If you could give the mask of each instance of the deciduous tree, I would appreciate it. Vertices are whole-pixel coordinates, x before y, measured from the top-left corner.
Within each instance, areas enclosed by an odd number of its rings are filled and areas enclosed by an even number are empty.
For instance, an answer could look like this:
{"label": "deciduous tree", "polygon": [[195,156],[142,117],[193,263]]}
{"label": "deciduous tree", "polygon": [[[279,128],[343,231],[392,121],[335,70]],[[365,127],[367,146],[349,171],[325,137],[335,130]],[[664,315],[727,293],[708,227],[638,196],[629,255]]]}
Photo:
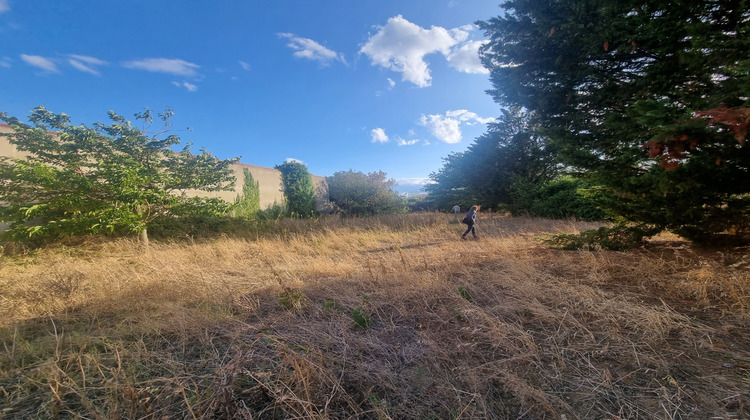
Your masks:
{"label": "deciduous tree", "polygon": [[252,173],[247,168],[243,168],[244,182],[243,181],[242,193],[235,201],[233,208],[233,212],[235,216],[249,218],[254,217],[260,209],[260,191],[259,182],[254,180]]}
{"label": "deciduous tree", "polygon": [[366,174],[358,171],[349,170],[337,172],[327,178],[329,198],[339,211],[349,215],[369,215],[406,212],[404,200],[393,190],[395,180],[387,178],[387,173],[380,171]]}
{"label": "deciduous tree", "polygon": [[[222,213],[229,204],[217,199],[209,199],[186,195],[189,190],[215,191],[234,188],[229,165],[237,159],[219,160],[203,149],[200,154],[192,154],[188,145],[177,153],[170,148],[180,142],[175,134],[160,138],[161,132],[151,137],[114,112],[109,112],[110,124],[95,123],[93,128],[82,125],[69,125],[70,117],[65,114],[56,114],[40,106],[34,109],[29,117],[32,126],[0,112],[0,118],[14,128],[8,139],[19,150],[28,154],[25,158],[0,158],[0,220],[11,223],[5,235],[18,239],[106,233],[138,233],[146,243],[148,224],[158,217],[177,217],[188,214]],[[148,110],[135,116],[150,125],[152,114]],[[158,116],[167,124],[173,112],[169,109]]]}

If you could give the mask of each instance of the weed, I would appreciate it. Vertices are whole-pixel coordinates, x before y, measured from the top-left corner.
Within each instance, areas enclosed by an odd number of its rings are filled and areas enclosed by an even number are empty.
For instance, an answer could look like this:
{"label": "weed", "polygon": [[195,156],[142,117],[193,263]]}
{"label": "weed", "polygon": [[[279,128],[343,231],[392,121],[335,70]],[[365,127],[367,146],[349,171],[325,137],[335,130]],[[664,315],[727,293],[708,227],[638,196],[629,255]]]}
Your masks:
{"label": "weed", "polygon": [[289,289],[291,290],[286,290],[280,294],[279,299],[279,303],[287,310],[300,310],[307,305],[307,299],[304,294],[300,289]]}
{"label": "weed", "polygon": [[461,308],[457,308],[455,309],[454,310],[454,317],[455,317],[457,321],[462,322],[466,320],[466,319]]}
{"label": "weed", "polygon": [[374,409],[378,419],[379,420],[392,419],[387,413],[387,405],[385,401],[381,399],[376,393],[371,393],[368,395],[368,399],[371,405]]}
{"label": "weed", "polygon": [[360,308],[354,308],[350,314],[354,322],[357,327],[363,329],[367,329],[371,324],[371,320],[369,316]]}
{"label": "weed", "polygon": [[335,301],[329,300],[323,303],[323,310],[330,311],[339,311],[339,312],[344,310],[344,308],[339,305],[335,303]]}
{"label": "weed", "polygon": [[459,286],[458,289],[459,295],[466,300],[473,303],[473,299],[471,294],[467,288],[463,286]]}

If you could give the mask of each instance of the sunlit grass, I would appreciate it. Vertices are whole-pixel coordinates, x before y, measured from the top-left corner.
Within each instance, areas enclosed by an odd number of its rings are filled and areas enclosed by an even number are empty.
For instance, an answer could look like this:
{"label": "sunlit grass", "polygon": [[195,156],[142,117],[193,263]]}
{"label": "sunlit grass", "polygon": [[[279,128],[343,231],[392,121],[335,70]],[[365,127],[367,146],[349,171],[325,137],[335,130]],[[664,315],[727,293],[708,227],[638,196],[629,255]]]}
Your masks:
{"label": "sunlit grass", "polygon": [[551,250],[537,240],[546,233],[576,233],[595,224],[482,215],[478,224],[480,240],[459,241],[463,228],[447,214],[426,213],[359,219],[280,220],[262,234],[188,242],[153,242],[147,252],[132,240],[98,241],[72,246],[56,246],[0,259],[0,417],[13,418],[534,418],[676,418],[743,417],[750,387],[750,283],[746,250],[699,250],[675,237],[660,237],[647,247],[629,253]]}

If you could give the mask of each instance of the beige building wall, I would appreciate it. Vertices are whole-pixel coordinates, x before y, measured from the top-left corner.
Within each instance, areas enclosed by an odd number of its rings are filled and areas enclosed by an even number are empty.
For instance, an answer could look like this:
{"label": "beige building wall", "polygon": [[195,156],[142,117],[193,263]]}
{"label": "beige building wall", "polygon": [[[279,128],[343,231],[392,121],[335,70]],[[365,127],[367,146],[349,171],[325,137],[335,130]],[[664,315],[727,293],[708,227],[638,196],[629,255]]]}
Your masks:
{"label": "beige building wall", "polygon": [[[16,158],[20,158],[25,156],[25,154],[17,150],[13,145],[9,143],[8,138],[4,136],[0,136],[0,156],[4,156]],[[12,133],[13,129],[6,124],[0,123],[0,133]],[[0,232],[1,232],[7,229],[8,225],[9,224],[0,222]]]}
{"label": "beige building wall", "polygon": [[[284,203],[283,187],[283,183],[280,170],[241,163],[240,163],[231,164],[236,179],[234,191],[225,191],[213,193],[197,192],[202,195],[213,194],[227,201],[232,202],[241,195],[244,182],[244,169],[248,169],[252,175],[254,180],[259,183],[260,197],[260,206],[262,210],[272,206],[276,203],[280,205]],[[329,212],[332,208],[328,199],[328,190],[326,178],[322,176],[312,175],[316,196],[316,207],[319,212]]]}
{"label": "beige building wall", "polygon": [[[193,190],[188,192],[188,195],[193,195],[205,197],[216,197],[232,203],[242,194],[244,179],[244,169],[248,169],[252,175],[254,180],[259,183],[260,199],[260,209],[266,209],[276,204],[282,205],[284,203],[283,184],[280,170],[241,163],[230,165],[236,178],[234,190],[210,192]],[[328,198],[328,188],[326,178],[322,176],[312,175],[314,187],[315,187],[316,210],[322,213],[327,213],[332,211],[332,206]]]}
{"label": "beige building wall", "polygon": [[[7,137],[3,136],[0,136],[0,156],[4,156],[16,158],[24,157],[26,154],[19,151],[9,142]],[[0,133],[13,133],[13,129],[6,124],[0,123]]]}
{"label": "beige building wall", "polygon": [[[201,191],[191,191],[187,194],[192,195],[221,198],[229,202],[234,202],[237,197],[242,194],[242,188],[244,180],[244,168],[248,169],[253,176],[254,180],[259,182],[260,196],[260,209],[265,209],[276,203],[280,205],[284,203],[283,188],[281,172],[275,169],[240,163],[231,164],[236,180],[234,190],[230,191],[207,192]],[[325,177],[312,175],[316,191],[316,202],[317,210],[321,212],[328,212],[332,209],[328,197],[327,183]],[[7,137],[0,136],[0,156],[23,158],[25,153],[20,152],[9,142]],[[0,133],[13,133],[12,128],[5,124],[0,123]],[[8,225],[0,223],[0,232]]]}
{"label": "beige building wall", "polygon": [[189,193],[206,197],[217,197],[229,202],[234,202],[237,197],[241,195],[244,181],[244,169],[248,169],[252,175],[255,181],[259,182],[260,198],[260,205],[261,209],[265,209],[276,203],[280,205],[284,203],[283,187],[280,170],[241,163],[235,163],[230,166],[236,179],[234,190],[228,191],[207,192],[203,191],[193,191]]}

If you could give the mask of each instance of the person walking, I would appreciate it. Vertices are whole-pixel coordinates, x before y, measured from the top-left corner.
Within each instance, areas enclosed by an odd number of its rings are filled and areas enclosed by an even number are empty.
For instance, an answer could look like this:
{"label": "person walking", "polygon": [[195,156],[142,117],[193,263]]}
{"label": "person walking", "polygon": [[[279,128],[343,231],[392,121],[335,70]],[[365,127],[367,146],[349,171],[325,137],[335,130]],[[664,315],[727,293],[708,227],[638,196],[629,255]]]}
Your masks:
{"label": "person walking", "polygon": [[479,206],[475,205],[470,208],[462,222],[467,224],[467,228],[465,232],[461,236],[462,240],[466,240],[466,236],[470,231],[474,238],[478,239],[476,232],[476,228],[475,226],[476,222],[476,218],[478,207]]}
{"label": "person walking", "polygon": [[460,207],[457,203],[456,205],[454,205],[452,209],[454,212],[456,219],[458,220],[459,215],[460,211]]}

